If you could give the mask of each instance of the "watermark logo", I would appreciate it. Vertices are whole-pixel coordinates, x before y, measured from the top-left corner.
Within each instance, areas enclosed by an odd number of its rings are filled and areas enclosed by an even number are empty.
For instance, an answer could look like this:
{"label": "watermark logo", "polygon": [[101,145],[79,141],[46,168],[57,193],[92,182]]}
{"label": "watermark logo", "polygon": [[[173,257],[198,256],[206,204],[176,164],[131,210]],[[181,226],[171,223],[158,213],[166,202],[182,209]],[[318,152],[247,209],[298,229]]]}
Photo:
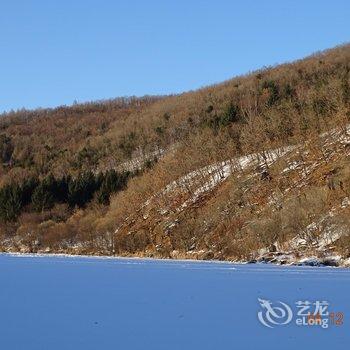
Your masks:
{"label": "watermark logo", "polygon": [[279,301],[274,305],[271,301],[263,299],[258,299],[259,302],[263,310],[258,312],[258,318],[261,323],[265,326],[269,328],[273,328],[274,326],[285,325],[291,322],[293,317],[293,313],[290,307],[286,303]]}
{"label": "watermark logo", "polygon": [[261,324],[269,328],[273,328],[276,326],[288,325],[292,321],[294,316],[294,321],[297,326],[319,326],[325,329],[332,325],[339,326],[343,324],[344,316],[343,312],[337,312],[329,311],[330,302],[326,301],[322,301],[318,300],[313,302],[306,300],[304,301],[300,300],[295,303],[295,310],[293,313],[291,306],[281,301],[273,302],[259,298],[258,301],[260,305],[261,309],[258,313],[258,318]]}

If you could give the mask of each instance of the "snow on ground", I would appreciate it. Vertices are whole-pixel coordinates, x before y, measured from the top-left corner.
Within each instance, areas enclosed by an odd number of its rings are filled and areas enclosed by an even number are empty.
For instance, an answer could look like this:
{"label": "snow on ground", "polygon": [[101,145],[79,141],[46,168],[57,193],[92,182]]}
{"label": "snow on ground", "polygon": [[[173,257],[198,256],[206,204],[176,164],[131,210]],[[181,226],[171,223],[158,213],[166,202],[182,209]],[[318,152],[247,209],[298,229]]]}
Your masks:
{"label": "snow on ground", "polygon": [[[252,166],[270,166],[279,159],[294,150],[296,146],[287,146],[268,151],[263,152],[263,154],[252,154],[236,158],[213,164],[207,166],[193,171],[168,185],[163,191],[162,194],[168,194],[177,190],[187,191],[190,189],[191,195],[181,206],[178,210],[187,207],[190,203],[194,203],[202,194],[210,191],[226,180],[231,175],[235,172],[240,172]],[[165,210],[164,208],[160,210]]]}
{"label": "snow on ground", "polygon": [[[260,349],[278,350],[317,348],[321,349],[344,348],[350,341],[346,316],[350,314],[348,298],[350,291],[350,271],[343,269],[317,268],[301,266],[284,267],[265,264],[237,265],[227,263],[148,261],[54,257],[34,257],[18,258],[0,255],[0,271],[3,282],[1,286],[1,308],[0,327],[2,331],[1,348],[6,349],[85,349],[152,349],[156,350],[229,349]],[[298,309],[294,303],[299,300],[320,301],[328,301],[330,312],[344,312],[345,322],[342,326],[332,326],[328,329],[315,326],[297,326],[295,321]],[[258,321],[258,312],[266,312],[261,307],[258,298],[269,300],[274,303],[281,301],[289,305],[294,314],[292,322],[269,329]]]}
{"label": "snow on ground", "polygon": [[155,159],[159,159],[164,156],[166,150],[162,149],[158,149],[154,151],[146,153],[138,152],[141,153],[137,156],[121,164],[116,167],[118,171],[130,171],[130,172],[142,169],[147,161],[151,161]]}

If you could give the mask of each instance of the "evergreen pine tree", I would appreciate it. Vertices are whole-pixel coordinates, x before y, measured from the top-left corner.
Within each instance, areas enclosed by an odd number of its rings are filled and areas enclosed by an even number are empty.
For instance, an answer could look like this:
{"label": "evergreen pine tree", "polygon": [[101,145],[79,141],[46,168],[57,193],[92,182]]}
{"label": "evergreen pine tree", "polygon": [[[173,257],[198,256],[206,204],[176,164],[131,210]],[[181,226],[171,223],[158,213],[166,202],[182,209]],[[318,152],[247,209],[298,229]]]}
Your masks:
{"label": "evergreen pine tree", "polygon": [[19,214],[22,208],[22,198],[21,189],[18,185],[14,184],[10,184],[4,186],[0,191],[0,216],[3,221],[15,221]]}

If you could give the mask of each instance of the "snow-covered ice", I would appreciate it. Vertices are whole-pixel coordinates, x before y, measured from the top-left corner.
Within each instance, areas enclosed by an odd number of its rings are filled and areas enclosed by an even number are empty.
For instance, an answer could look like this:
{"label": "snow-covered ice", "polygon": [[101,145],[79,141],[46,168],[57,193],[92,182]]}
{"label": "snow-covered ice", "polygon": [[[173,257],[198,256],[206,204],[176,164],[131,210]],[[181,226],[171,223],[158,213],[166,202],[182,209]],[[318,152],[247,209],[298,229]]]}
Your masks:
{"label": "snow-covered ice", "polygon": [[[350,314],[348,298],[350,291],[350,269],[272,266],[265,264],[239,265],[231,263],[134,259],[29,256],[21,255],[0,255],[0,311],[1,349],[131,349],[192,349],[319,349],[344,348],[350,341],[348,318]],[[325,329],[318,327],[299,327],[292,324],[270,329],[259,323],[257,315],[261,308],[257,298],[284,302],[292,305],[298,300],[327,300],[332,310],[344,312],[344,325]]]}

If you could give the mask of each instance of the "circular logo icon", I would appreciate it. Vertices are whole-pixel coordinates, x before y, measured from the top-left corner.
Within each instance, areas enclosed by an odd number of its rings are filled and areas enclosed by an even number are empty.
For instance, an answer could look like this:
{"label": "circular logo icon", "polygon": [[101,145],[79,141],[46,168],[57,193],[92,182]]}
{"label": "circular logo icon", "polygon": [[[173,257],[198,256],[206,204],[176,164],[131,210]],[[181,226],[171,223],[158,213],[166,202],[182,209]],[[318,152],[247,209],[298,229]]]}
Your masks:
{"label": "circular logo icon", "polygon": [[280,301],[273,303],[271,301],[259,298],[258,300],[263,310],[258,312],[258,318],[261,323],[265,326],[269,328],[273,328],[275,326],[285,325],[291,322],[293,315],[291,308],[287,304]]}

